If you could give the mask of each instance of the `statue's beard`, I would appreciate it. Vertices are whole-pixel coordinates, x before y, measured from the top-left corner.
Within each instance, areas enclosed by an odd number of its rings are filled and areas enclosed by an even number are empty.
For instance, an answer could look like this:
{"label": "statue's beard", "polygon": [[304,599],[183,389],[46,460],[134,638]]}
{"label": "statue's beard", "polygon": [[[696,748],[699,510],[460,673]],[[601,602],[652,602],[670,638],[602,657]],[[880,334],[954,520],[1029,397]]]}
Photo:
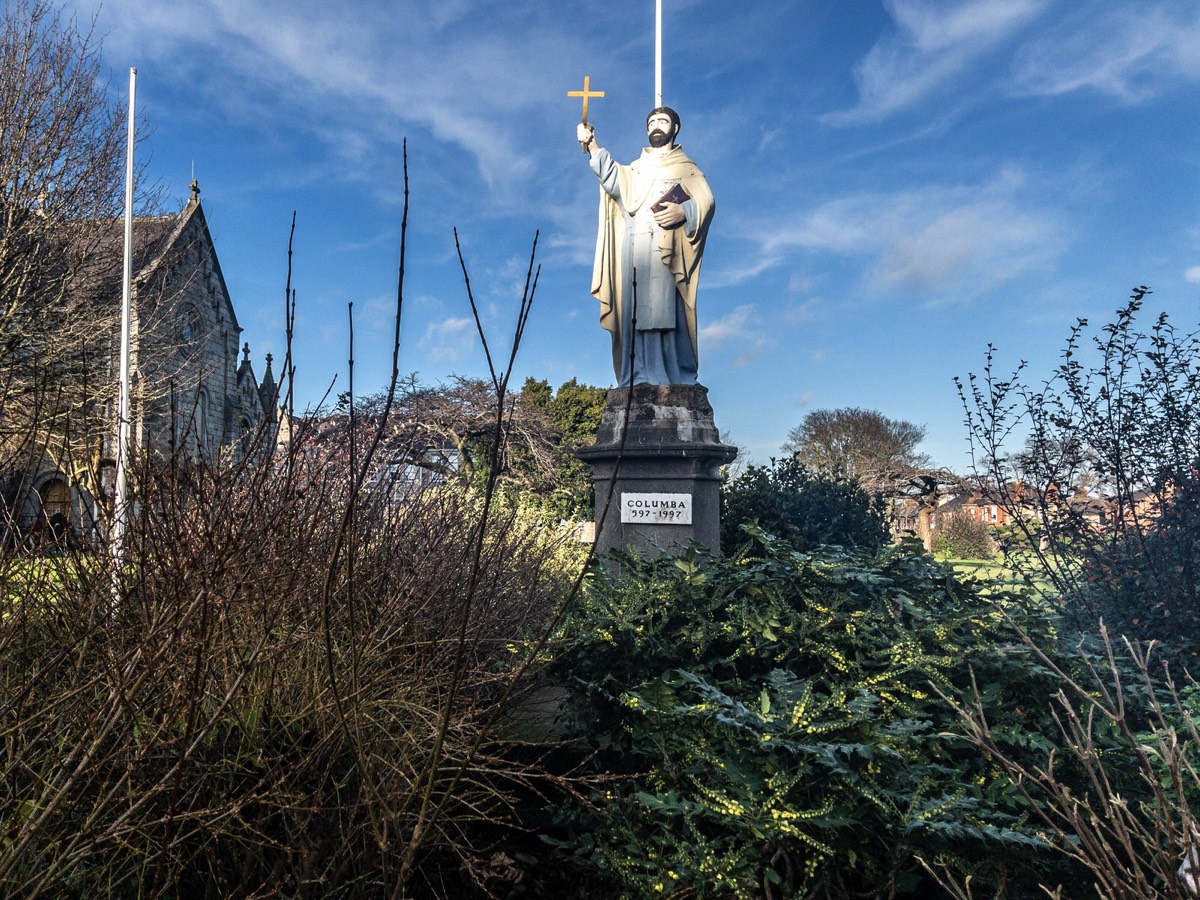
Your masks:
{"label": "statue's beard", "polygon": [[651,147],[656,148],[660,148],[666,145],[670,142],[670,136],[661,129],[657,129],[649,133],[648,137]]}

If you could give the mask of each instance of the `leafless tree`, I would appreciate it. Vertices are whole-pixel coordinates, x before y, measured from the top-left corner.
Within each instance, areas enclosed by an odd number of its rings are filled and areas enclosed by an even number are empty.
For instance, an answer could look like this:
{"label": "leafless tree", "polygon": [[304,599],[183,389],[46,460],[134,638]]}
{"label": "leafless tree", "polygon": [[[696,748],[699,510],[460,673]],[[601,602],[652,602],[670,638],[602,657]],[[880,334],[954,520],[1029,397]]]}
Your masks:
{"label": "leafless tree", "polygon": [[928,456],[917,449],[925,435],[925,428],[903,420],[892,419],[875,410],[855,408],[813,410],[789,434],[789,440],[780,448],[807,469],[828,475],[852,477],[863,489],[895,502],[910,500],[927,507],[936,506],[938,497],[948,490],[962,489],[963,479],[946,469],[933,467]]}
{"label": "leafless tree", "polygon": [[[532,472],[545,472],[551,468],[555,429],[544,411],[514,392],[506,397],[503,414],[497,417],[495,396],[491,385],[483,379],[457,376],[442,384],[424,385],[413,374],[399,384],[387,414],[375,480],[394,476],[405,467],[422,470],[438,480],[457,476],[467,483],[474,483],[490,465],[490,448],[499,438],[500,448],[501,480],[523,486]],[[343,396],[333,415],[323,417],[312,425],[318,435],[317,448],[334,448],[340,445],[334,438],[350,427],[350,417],[344,413],[349,397]],[[385,408],[386,393],[355,399],[356,427],[367,433],[378,427]]]}
{"label": "leafless tree", "polygon": [[[11,0],[0,20],[0,475],[26,470],[48,457],[68,473],[79,467],[81,452],[95,437],[90,423],[104,416],[112,354],[108,341],[118,321],[119,306],[111,302],[112,274],[119,271],[120,245],[114,231],[123,206],[125,126],[123,109],[109,96],[99,60],[100,45],[92,22],[80,23],[56,3],[39,0]],[[117,250],[115,267],[105,251]]]}
{"label": "leafless tree", "polygon": [[833,410],[815,410],[806,415],[801,424],[791,431],[783,449],[792,453],[799,463],[816,471],[835,472],[856,477],[869,483],[897,467],[921,468],[929,465],[928,457],[918,452],[917,447],[925,436],[925,428],[902,420],[890,419],[877,411],[858,408],[841,408]]}

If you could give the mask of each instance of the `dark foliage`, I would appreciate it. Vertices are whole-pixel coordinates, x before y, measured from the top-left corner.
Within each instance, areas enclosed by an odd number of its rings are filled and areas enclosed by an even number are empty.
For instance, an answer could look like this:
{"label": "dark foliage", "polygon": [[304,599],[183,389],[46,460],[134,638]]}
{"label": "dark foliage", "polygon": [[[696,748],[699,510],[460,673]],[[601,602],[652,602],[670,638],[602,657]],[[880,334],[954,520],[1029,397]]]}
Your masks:
{"label": "dark foliage", "polygon": [[843,476],[816,474],[788,458],[766,466],[752,465],[723,487],[721,506],[721,543],[725,554],[755,553],[760,545],[743,531],[743,526],[754,523],[767,532],[781,537],[796,549],[809,550],[824,545],[838,545],[873,552],[884,546],[890,539],[881,502],[864,491],[854,481]]}
{"label": "dark foliage", "polygon": [[1183,657],[1183,662],[1191,667],[1200,650],[1200,629],[1197,625],[1197,614],[1200,609],[1200,483],[1190,478],[1181,481],[1152,526],[1142,531],[1129,529],[1105,547],[1105,553],[1086,560],[1082,573],[1083,581],[1063,608],[1067,618],[1078,629],[1092,629],[1101,620],[1115,633],[1164,643],[1168,652]]}
{"label": "dark foliage", "polygon": [[552,426],[550,464],[532,478],[533,493],[548,516],[558,519],[590,520],[593,516],[593,493],[590,470],[574,456],[574,451],[594,443],[607,396],[607,389],[579,383],[573,378],[554,391],[547,381],[528,378],[521,391],[520,401],[535,409],[543,411]]}
{"label": "dark foliage", "polygon": [[623,580],[596,579],[567,622],[570,650],[558,663],[584,749],[593,749],[597,767],[615,780],[564,819],[565,840],[587,880],[612,886],[610,896],[746,897],[754,898],[939,896],[916,858],[948,860],[953,872],[973,873],[975,886],[1012,897],[1035,896],[1036,881],[1062,879],[1061,865],[1036,834],[1028,803],[1002,770],[954,735],[961,727],[955,708],[938,694],[974,696],[994,715],[989,733],[1008,756],[1044,763],[1054,745],[1052,719],[1026,701],[1054,693],[1056,681],[992,602],[1011,609],[1041,641],[1057,647],[1053,620],[1015,594],[986,597],[927,558],[893,552],[881,558],[830,547],[806,554],[756,531],[758,558],[718,561],[690,555],[678,560],[626,560]]}

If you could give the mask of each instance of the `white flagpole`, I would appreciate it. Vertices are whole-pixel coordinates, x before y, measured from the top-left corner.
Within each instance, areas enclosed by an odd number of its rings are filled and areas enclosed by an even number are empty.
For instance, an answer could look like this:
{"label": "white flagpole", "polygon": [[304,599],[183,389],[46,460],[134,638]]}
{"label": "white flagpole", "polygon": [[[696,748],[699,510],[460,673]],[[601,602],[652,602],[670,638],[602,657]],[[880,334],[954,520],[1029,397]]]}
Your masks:
{"label": "white flagpole", "polygon": [[124,245],[120,347],[119,393],[117,413],[116,462],[111,548],[113,564],[113,599],[115,604],[124,552],[124,541],[127,524],[127,462],[130,428],[130,380],[133,229],[133,198],[135,123],[136,68],[130,68],[124,234]]}
{"label": "white flagpole", "polygon": [[655,39],[655,97],[654,108],[663,106],[662,95],[662,0],[656,0]]}

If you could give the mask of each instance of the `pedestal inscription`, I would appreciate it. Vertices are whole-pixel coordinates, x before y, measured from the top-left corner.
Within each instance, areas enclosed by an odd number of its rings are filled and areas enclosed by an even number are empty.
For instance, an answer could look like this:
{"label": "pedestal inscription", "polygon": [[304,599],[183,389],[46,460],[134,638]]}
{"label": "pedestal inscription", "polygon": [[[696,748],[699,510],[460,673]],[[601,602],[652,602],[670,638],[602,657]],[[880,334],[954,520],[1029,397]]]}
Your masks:
{"label": "pedestal inscription", "polygon": [[691,494],[622,493],[621,498],[621,523],[650,523],[684,525],[691,525],[693,504]]}
{"label": "pedestal inscription", "polygon": [[595,491],[598,549],[603,553],[616,549],[633,549],[649,554],[678,552],[694,541],[719,554],[720,467],[736,458],[736,448],[721,443],[705,388],[700,385],[638,385],[610,390],[595,445],[578,451],[577,456],[591,466]]}

